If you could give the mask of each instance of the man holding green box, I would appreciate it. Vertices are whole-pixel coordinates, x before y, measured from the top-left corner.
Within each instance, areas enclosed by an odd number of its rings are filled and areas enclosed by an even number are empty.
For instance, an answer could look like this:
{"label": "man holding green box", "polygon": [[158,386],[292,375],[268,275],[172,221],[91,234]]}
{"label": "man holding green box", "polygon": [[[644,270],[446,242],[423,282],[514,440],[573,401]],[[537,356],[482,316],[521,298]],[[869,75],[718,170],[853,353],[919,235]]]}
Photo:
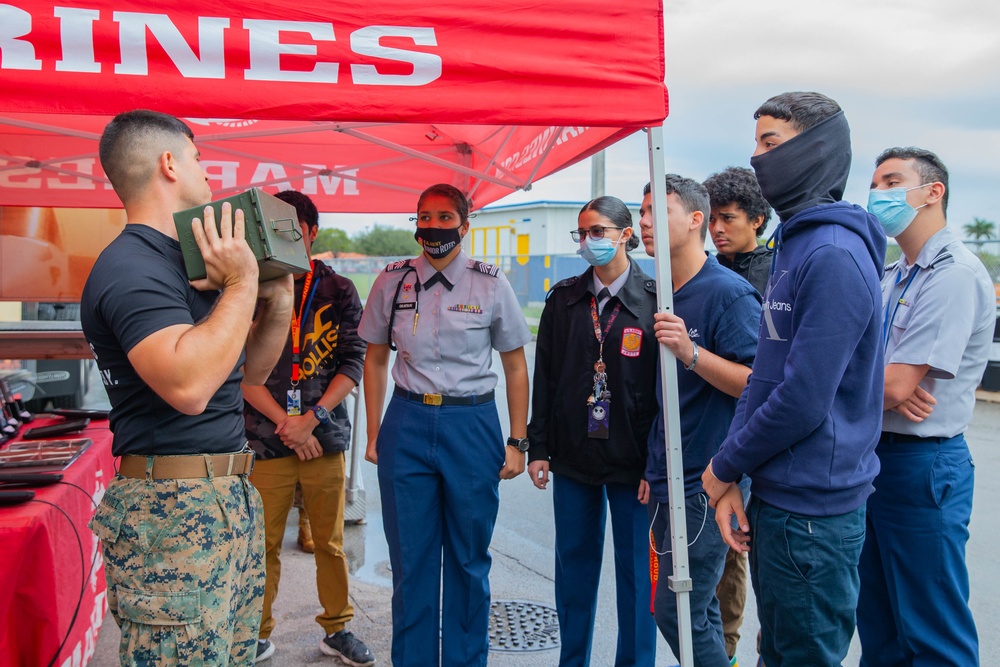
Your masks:
{"label": "man holding green box", "polygon": [[257,259],[245,241],[243,212],[224,205],[218,228],[211,208],[191,226],[208,271],[205,279],[188,282],[172,216],[176,210],[207,204],[212,196],[190,128],[173,116],[142,110],[120,114],[105,128],[100,145],[101,164],[125,207],[129,225],[100,255],[84,289],[81,307],[82,327],[97,361],[111,404],[112,453],[122,461],[90,525],[103,544],[110,611],[123,632],[119,652],[121,664],[253,664],[264,584],[262,514],[259,495],[248,480],[254,456],[246,447],[240,383],[263,384],[276,362],[286,338],[292,310],[292,278],[288,276],[258,285]]}

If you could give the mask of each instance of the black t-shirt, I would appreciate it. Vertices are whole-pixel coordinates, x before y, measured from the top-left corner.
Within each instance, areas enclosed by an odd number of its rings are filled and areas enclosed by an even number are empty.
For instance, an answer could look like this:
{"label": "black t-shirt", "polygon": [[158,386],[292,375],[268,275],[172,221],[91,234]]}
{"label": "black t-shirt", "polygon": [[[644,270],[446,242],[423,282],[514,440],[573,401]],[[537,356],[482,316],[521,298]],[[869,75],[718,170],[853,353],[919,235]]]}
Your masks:
{"label": "black t-shirt", "polygon": [[151,390],[138,375],[127,357],[129,351],[148,336],[167,327],[180,324],[194,325],[207,317],[219,295],[216,291],[197,291],[188,284],[179,242],[145,225],[130,224],[100,255],[84,287],[81,303],[81,318],[84,334],[93,352],[111,403],[110,426],[114,435],[112,449],[114,455],[166,455],[233,452],[241,449],[245,442],[242,394],[240,384],[245,354],[241,356],[227,380],[212,398],[204,412],[193,416],[178,412]]}

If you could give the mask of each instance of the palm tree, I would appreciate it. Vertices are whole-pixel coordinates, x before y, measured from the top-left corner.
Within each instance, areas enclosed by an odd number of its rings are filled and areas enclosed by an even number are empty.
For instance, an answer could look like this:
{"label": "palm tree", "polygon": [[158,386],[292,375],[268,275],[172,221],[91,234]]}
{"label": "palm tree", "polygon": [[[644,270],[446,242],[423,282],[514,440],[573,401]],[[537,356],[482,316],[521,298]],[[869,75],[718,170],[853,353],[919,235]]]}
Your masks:
{"label": "palm tree", "polygon": [[972,223],[966,224],[963,228],[966,235],[977,241],[983,239],[989,240],[995,237],[995,223],[982,218],[975,217]]}

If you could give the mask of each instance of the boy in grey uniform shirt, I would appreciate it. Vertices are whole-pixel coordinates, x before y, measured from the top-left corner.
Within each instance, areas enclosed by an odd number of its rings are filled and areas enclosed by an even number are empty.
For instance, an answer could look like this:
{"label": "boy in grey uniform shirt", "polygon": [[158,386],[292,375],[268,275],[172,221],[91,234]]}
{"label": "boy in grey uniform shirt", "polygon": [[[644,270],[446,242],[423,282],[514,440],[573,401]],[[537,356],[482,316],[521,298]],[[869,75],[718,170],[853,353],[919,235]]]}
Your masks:
{"label": "boy in grey uniform shirt", "polygon": [[[985,267],[947,228],[948,171],[936,155],[917,148],[892,148],[878,156],[868,207],[904,253],[883,278],[885,361],[885,389],[883,431],[876,451],[882,465],[867,507],[867,535],[859,566],[862,587],[858,604],[858,628],[863,653],[860,665],[978,665],[978,640],[974,620],[968,606],[969,584],[965,553],[973,496],[974,466],[963,434],[973,415],[975,392],[986,366],[994,324],[994,291]],[[927,587],[934,589],[934,604],[927,603]]]}

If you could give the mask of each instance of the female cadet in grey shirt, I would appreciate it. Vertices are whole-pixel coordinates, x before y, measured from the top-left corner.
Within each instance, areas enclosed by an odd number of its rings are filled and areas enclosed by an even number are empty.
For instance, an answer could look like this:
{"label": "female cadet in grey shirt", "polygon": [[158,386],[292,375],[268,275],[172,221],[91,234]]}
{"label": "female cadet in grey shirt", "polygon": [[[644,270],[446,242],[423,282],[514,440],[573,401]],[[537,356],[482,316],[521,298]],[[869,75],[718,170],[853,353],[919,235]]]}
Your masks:
{"label": "female cadet in grey shirt", "polygon": [[[528,378],[523,348],[531,336],[513,290],[500,268],[467,258],[460,244],[469,227],[467,200],[457,188],[438,183],[419,196],[416,238],[424,250],[419,257],[390,264],[375,280],[358,331],[368,343],[364,379],[368,434],[367,460],[377,463],[384,525],[392,569],[392,663],[397,667],[486,667],[488,651],[490,543],[499,505],[498,480],[513,478],[525,469]],[[494,399],[497,376],[490,368],[494,348],[499,351],[505,374],[511,437],[505,445]],[[397,350],[392,372],[396,388],[382,420],[390,350]],[[442,600],[442,555],[444,583]]]}

